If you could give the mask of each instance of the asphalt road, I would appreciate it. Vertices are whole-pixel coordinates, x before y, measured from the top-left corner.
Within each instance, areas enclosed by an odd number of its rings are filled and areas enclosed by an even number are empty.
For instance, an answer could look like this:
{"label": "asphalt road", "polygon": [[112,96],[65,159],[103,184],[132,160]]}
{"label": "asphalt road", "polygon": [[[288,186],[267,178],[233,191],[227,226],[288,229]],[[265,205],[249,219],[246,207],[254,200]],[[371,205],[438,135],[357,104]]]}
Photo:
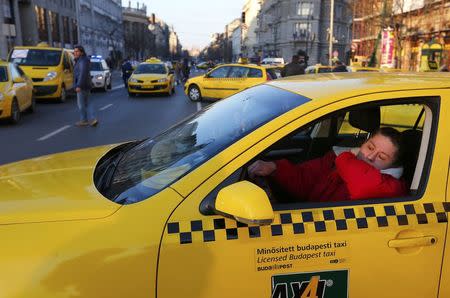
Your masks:
{"label": "asphalt road", "polygon": [[21,121],[18,125],[12,125],[5,122],[0,122],[0,165],[33,157],[88,147],[121,142],[154,136],[200,109],[208,103],[192,103],[184,93],[181,85],[176,87],[176,93],[171,96],[151,95],[147,96],[129,97],[117,72],[113,79],[113,89],[105,93],[94,91],[91,96],[99,123],[97,127],[78,127],[74,124],[80,119],[75,96],[71,96],[65,103],[43,102],[38,102],[36,110],[33,114],[23,114]]}

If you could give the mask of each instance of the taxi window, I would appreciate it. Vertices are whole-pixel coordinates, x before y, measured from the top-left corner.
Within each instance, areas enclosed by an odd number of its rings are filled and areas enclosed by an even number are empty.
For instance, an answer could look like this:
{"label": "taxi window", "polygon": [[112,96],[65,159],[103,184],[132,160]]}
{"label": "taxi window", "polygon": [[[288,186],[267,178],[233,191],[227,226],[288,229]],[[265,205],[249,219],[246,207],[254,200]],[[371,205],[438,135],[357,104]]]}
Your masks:
{"label": "taxi window", "polygon": [[249,78],[261,78],[263,75],[261,70],[259,69],[254,68],[250,68],[248,73],[247,76]]}
{"label": "taxi window", "polygon": [[61,58],[62,50],[53,50],[31,49],[14,49],[11,54],[8,61],[19,65],[30,66],[56,66],[60,64]]}
{"label": "taxi window", "polygon": [[90,66],[90,70],[93,71],[102,71],[104,70],[101,62],[92,62],[91,60]]}
{"label": "taxi window", "polygon": [[246,77],[248,72],[249,68],[245,67],[241,67],[233,66],[230,71],[228,75],[229,78],[242,78]]}
{"label": "taxi window", "polygon": [[7,68],[4,66],[0,66],[0,82],[7,82],[8,80]]}
{"label": "taxi window", "polygon": [[167,73],[165,65],[161,64],[140,64],[136,69],[134,73],[135,74],[148,74],[146,73],[153,74],[165,74]]}
{"label": "taxi window", "polygon": [[319,68],[318,71],[318,73],[328,73],[332,72],[332,68]]}
{"label": "taxi window", "polygon": [[208,76],[208,77],[213,78],[226,78],[230,67],[226,66],[225,67],[221,67],[212,71]]}
{"label": "taxi window", "polygon": [[63,57],[64,69],[70,69],[70,66],[69,59],[66,52]]}
{"label": "taxi window", "polygon": [[[297,94],[266,85],[259,85],[229,97],[210,106],[154,138],[143,141],[117,157],[106,155],[99,163],[94,175],[95,184],[100,192],[106,197],[115,202],[122,204],[131,204],[148,198],[168,186],[223,150],[259,127],[286,112],[309,101],[309,99]],[[111,179],[102,178],[111,176],[110,170],[114,170]]]}

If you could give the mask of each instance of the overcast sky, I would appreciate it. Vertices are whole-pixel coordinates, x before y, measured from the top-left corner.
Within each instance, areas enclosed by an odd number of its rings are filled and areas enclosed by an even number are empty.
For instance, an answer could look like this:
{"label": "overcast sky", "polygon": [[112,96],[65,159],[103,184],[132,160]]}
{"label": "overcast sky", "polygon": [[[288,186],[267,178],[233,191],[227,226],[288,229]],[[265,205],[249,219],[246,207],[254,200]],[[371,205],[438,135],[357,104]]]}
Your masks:
{"label": "overcast sky", "polygon": [[[156,16],[166,22],[169,26],[173,25],[174,29],[177,33],[183,47],[189,49],[194,46],[201,49],[209,44],[212,33],[221,33],[225,31],[225,25],[237,18],[240,18],[242,9],[246,0],[139,0],[131,0],[131,6],[135,8],[138,1],[141,7],[144,2],[147,6],[147,14],[155,13]],[[129,6],[129,0],[122,0],[122,6]]]}

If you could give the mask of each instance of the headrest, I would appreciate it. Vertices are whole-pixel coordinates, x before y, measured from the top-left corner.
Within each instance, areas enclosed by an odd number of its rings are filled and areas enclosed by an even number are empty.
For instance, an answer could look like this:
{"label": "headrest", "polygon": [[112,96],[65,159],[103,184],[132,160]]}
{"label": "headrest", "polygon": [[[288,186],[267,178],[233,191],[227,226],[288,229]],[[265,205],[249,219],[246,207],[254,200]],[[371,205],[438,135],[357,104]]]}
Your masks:
{"label": "headrest", "polygon": [[367,108],[355,110],[349,112],[349,122],[353,127],[369,132],[373,132],[379,128],[380,124],[380,111],[379,107],[375,107],[371,108]]}

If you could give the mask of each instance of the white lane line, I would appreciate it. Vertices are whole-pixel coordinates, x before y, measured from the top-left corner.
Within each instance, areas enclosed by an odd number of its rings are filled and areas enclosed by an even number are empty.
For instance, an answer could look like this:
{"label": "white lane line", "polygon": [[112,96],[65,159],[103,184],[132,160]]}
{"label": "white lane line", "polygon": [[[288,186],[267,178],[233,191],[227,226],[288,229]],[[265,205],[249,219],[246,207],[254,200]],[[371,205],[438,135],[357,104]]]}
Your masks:
{"label": "white lane line", "polygon": [[122,84],[117,86],[116,86],[111,89],[112,90],[116,90],[117,89],[125,87],[124,86],[124,84]]}
{"label": "white lane line", "polygon": [[66,125],[62,127],[42,137],[36,140],[39,141],[43,141],[50,138],[51,137],[71,127],[70,125]]}
{"label": "white lane line", "polygon": [[113,107],[113,104],[109,104],[105,106],[104,106],[98,110],[102,111],[105,110],[111,107],[112,105]]}
{"label": "white lane line", "polygon": [[200,102],[197,102],[197,111],[200,111],[202,107]]}

